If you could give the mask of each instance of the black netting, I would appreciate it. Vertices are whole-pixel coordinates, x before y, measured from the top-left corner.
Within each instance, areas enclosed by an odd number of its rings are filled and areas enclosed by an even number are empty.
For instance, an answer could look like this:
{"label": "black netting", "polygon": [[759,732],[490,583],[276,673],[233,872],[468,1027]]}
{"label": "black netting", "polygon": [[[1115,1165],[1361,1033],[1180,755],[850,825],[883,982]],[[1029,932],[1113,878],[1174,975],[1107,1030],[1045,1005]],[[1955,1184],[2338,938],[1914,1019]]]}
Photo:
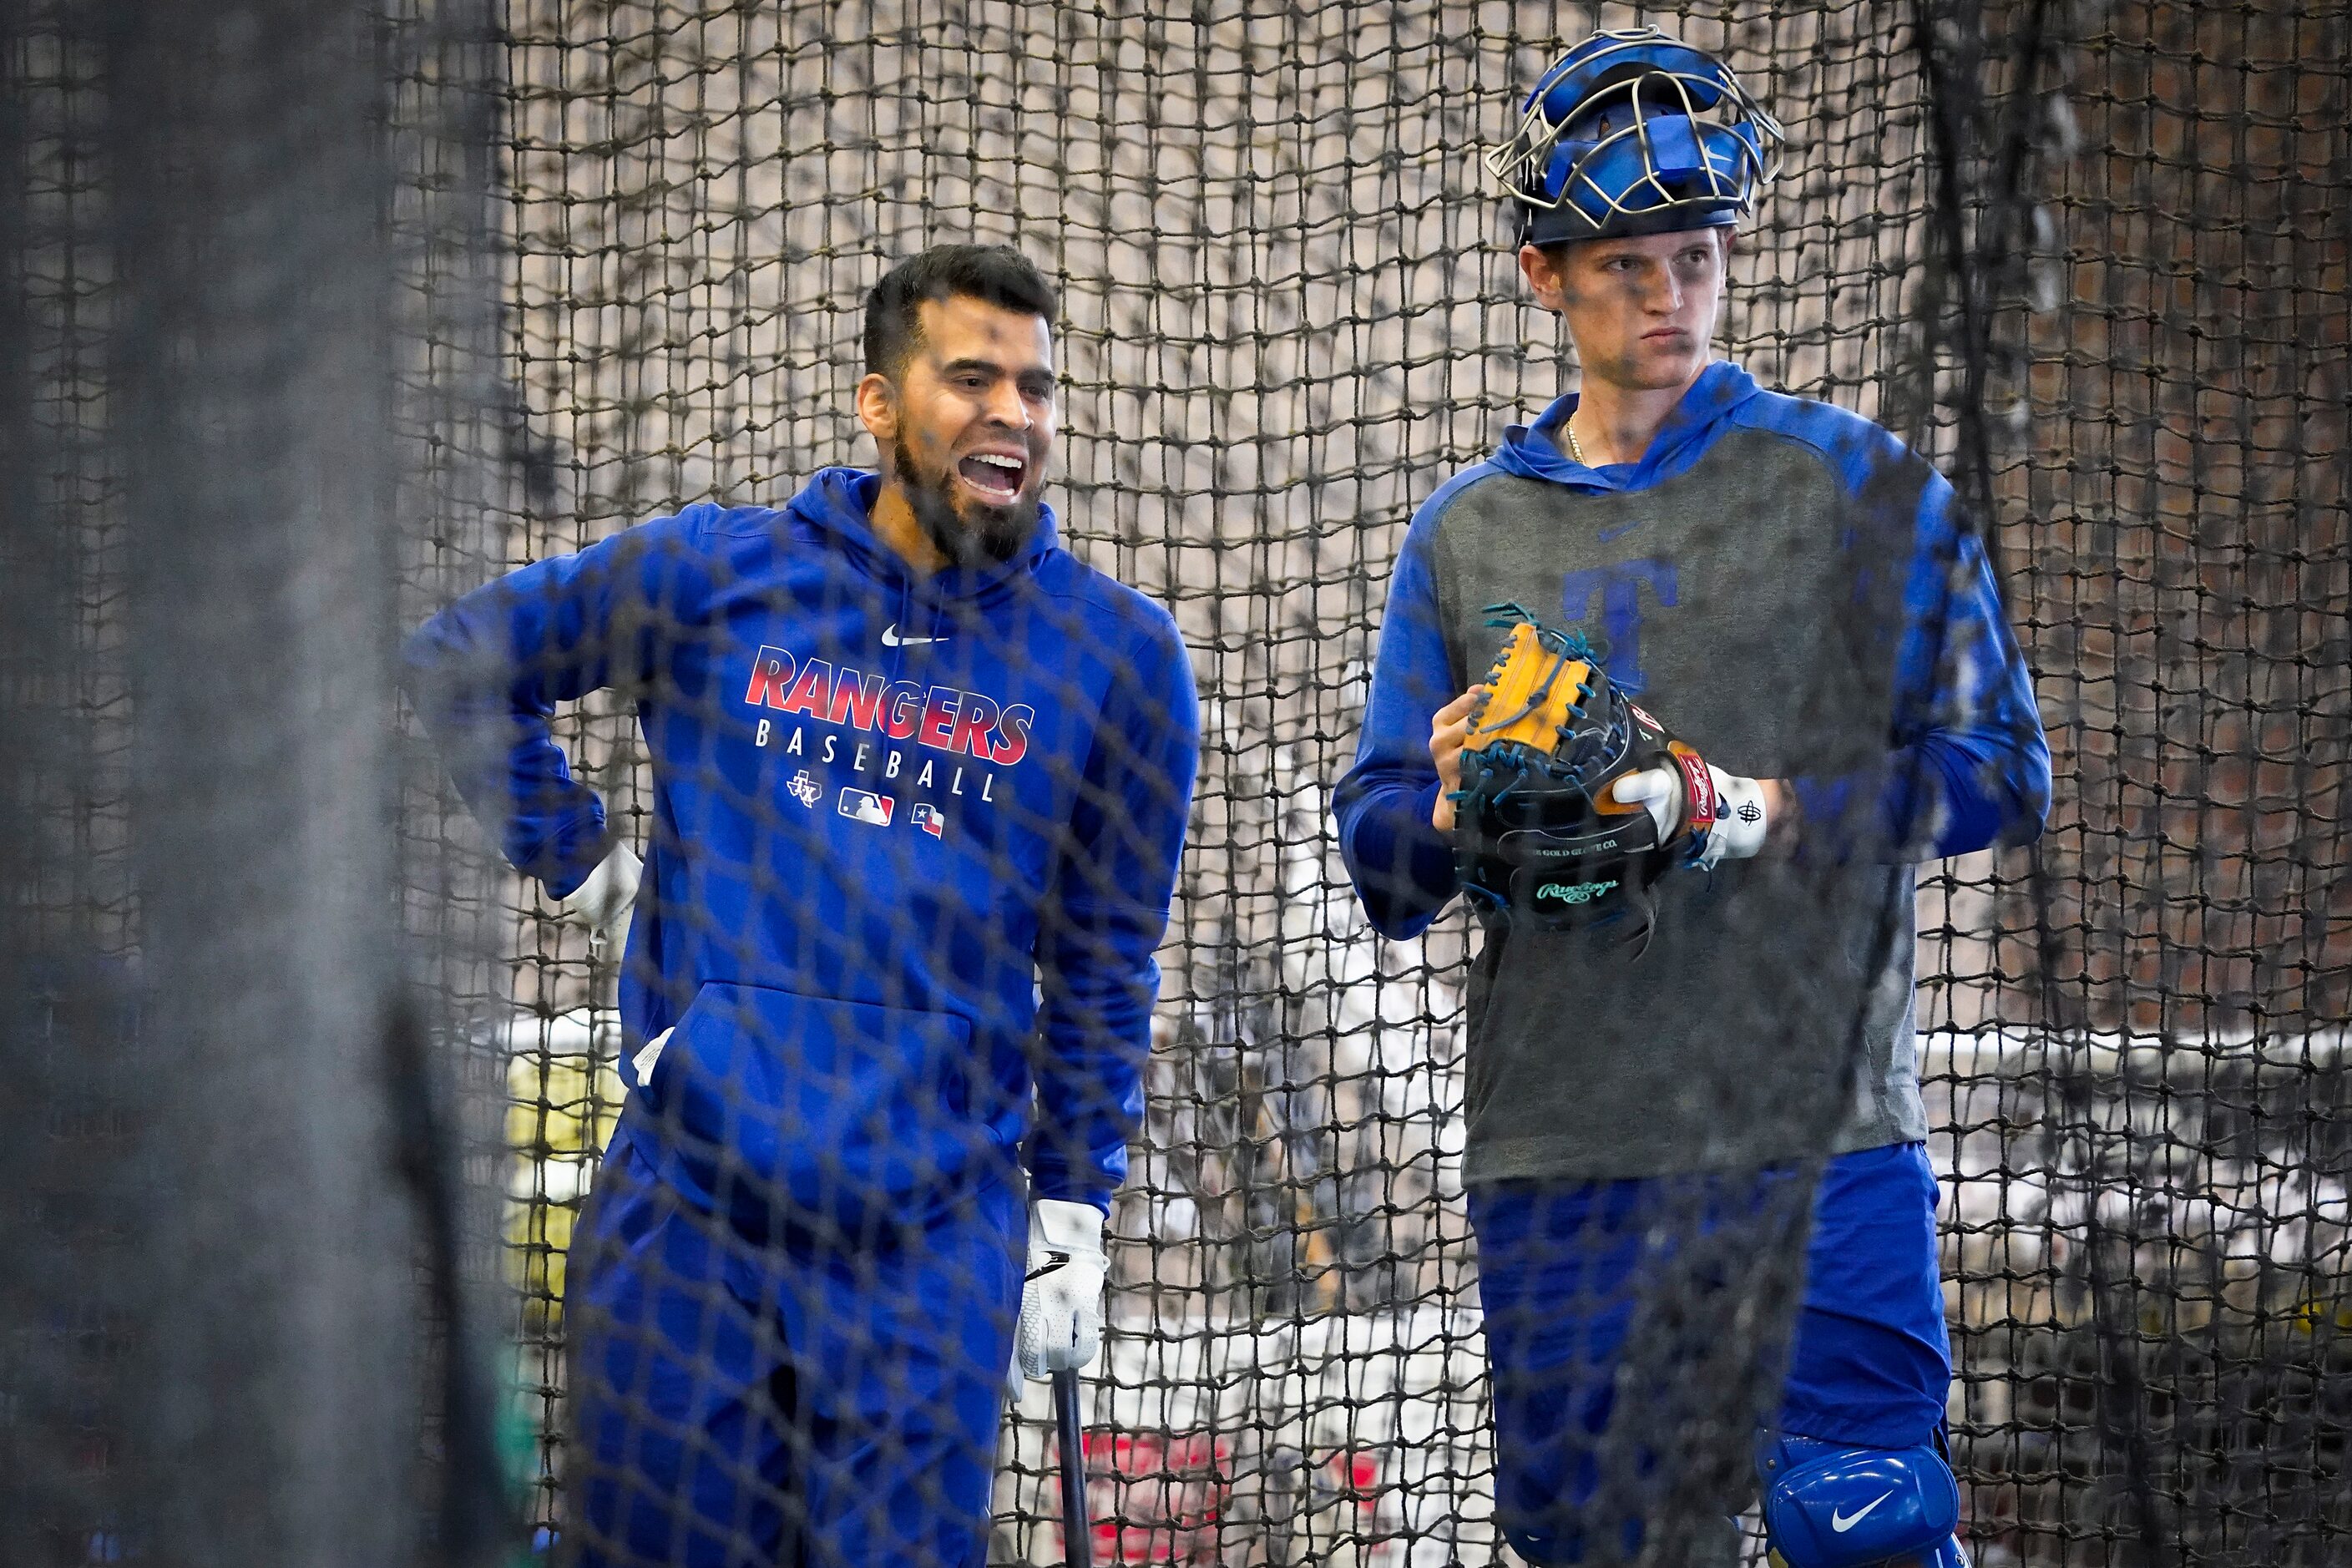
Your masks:
{"label": "black netting", "polygon": [[[1109,1203],[1107,1328],[1081,1408],[1096,1563],[1509,1563],[1496,1514],[1533,1506],[1494,1435],[1582,1399],[1549,1459],[1581,1561],[1727,1562],[1760,1553],[1749,1439],[1780,1403],[1822,1157],[1916,1058],[1952,1363],[1946,1436],[1977,1563],[2324,1563],[2352,1551],[2352,1230],[2346,769],[2352,762],[2351,18],[2341,5],[1986,4],[955,6],[558,0],[155,8],[40,0],[6,16],[0,395],[7,1103],[0,1140],[0,1556],[9,1561],[941,1561],[921,1519],[987,1513],[989,1562],[1065,1560],[1050,1385],[1002,1394],[1025,1196],[1089,1196],[1122,1049],[1140,1059],[1129,1173]],[[1491,944],[1458,901],[1408,940],[1375,931],[1336,827],[1414,509],[1580,378],[1555,317],[1531,301],[1486,171],[1528,82],[1591,28],[1652,22],[1722,55],[1787,128],[1786,168],[1738,238],[1717,349],[1760,382],[1877,420],[1950,476],[1962,519],[1931,564],[1990,558],[2048,733],[2054,784],[2040,843],[1879,870],[1868,809],[1818,805],[1807,852],[1669,884],[1656,950]],[[1439,583],[1600,632],[1664,720],[1735,772],[1832,773],[1886,715],[1895,631],[1909,627],[1966,683],[1965,605],[1901,597],[1910,514],[1878,492],[1823,522],[1759,447],[1752,498],[1585,516],[1685,539],[1558,592],[1503,519]],[[859,414],[867,290],[927,245],[1009,243],[1048,279],[1058,425],[1043,492],[1074,560],[906,573],[848,480],[798,520],[780,510],[821,468],[883,460]],[[579,784],[649,866],[626,952],[492,851],[568,889],[605,853]],[[1515,1098],[1561,1123],[1515,1207],[1490,1194]],[[403,660],[395,640],[486,582],[596,547],[442,620]],[[1675,673],[1677,605],[1716,626],[1706,674]],[[1181,821],[1174,899],[1155,944],[1157,856]],[[1586,1208],[1560,1190],[1591,1176],[1657,1178]],[[1557,1360],[1497,1397],[1488,1357]],[[542,708],[578,784],[526,746]],[[1157,1000],[1130,1016],[1137,962],[1156,944]],[[1497,1077],[1508,1035],[1558,1045]],[[992,1475],[970,1441],[1008,1410]],[[1542,965],[1541,1003],[1494,979]],[[1493,645],[1446,650],[1461,682]]]}

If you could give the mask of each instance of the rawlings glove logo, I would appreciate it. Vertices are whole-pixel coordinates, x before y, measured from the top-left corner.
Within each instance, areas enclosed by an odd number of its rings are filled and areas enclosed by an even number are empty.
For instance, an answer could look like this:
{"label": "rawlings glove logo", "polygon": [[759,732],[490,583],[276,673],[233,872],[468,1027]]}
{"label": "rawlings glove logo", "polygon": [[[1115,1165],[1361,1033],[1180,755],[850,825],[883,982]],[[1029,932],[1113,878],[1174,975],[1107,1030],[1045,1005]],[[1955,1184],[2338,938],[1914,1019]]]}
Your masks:
{"label": "rawlings glove logo", "polygon": [[1622,884],[1616,879],[1576,884],[1545,883],[1537,889],[1538,900],[1546,900],[1573,905],[1586,904],[1605,896]]}

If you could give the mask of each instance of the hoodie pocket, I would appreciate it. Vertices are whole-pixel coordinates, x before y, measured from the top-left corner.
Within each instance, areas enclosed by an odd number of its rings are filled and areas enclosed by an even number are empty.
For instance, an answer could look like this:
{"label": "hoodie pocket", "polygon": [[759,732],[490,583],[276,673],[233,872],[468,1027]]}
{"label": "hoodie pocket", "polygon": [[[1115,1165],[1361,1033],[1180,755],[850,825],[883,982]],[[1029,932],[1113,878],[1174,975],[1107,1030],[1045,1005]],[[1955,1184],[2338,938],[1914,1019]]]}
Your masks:
{"label": "hoodie pocket", "polygon": [[993,1140],[971,1116],[968,1069],[971,1025],[962,1016],[817,998],[731,982],[703,985],[663,1054],[655,1078],[665,1121],[674,1130],[681,1175],[742,1226],[763,1223],[778,1206],[843,1225],[911,1215],[968,1175]]}

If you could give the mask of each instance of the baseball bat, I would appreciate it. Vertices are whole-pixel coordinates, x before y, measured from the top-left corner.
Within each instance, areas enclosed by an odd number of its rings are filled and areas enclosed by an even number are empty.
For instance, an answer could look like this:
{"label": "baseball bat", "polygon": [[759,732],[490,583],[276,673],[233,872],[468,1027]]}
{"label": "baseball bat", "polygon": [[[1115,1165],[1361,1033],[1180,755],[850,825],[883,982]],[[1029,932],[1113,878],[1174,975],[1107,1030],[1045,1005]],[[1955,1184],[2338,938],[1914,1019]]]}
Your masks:
{"label": "baseball bat", "polygon": [[1057,1370],[1052,1378],[1058,1428],[1059,1458],[1066,1568],[1091,1568],[1091,1523],[1088,1516],[1080,1407],[1080,1382],[1077,1369]]}

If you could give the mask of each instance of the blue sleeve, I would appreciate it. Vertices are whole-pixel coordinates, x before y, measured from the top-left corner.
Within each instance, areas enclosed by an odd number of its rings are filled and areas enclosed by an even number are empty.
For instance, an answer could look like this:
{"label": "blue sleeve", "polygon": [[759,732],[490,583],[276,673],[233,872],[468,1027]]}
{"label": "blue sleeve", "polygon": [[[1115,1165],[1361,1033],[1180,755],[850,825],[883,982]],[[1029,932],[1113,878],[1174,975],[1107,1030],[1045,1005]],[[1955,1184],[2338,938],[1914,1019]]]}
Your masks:
{"label": "blue sleeve", "polygon": [[1144,1111],[1143,1076],[1160,976],[1154,956],[1168,922],[1197,769],[1200,723],[1191,666],[1173,624],[1162,618],[1115,674],[1104,700],[1041,926],[1037,954],[1041,995],[1041,1057],[1037,1068],[1040,1121],[1028,1158],[1034,1197],[1092,1203],[1104,1210],[1128,1172],[1127,1146]]}
{"label": "blue sleeve", "polygon": [[1458,890],[1452,844],[1431,823],[1440,784],[1429,751],[1432,719],[1454,695],[1440,621],[1430,551],[1440,492],[1410,530],[1393,573],[1355,762],[1335,790],[1334,810],[1344,862],[1374,927],[1390,938],[1407,939],[1424,931]]}
{"label": "blue sleeve", "polygon": [[2041,833],[2052,790],[2050,756],[2028,669],[2001,607],[2000,596],[1979,538],[1961,527],[1956,495],[1948,482],[1929,468],[1920,490],[1903,603],[1903,630],[1896,648],[1890,749],[1882,765],[1858,773],[1792,780],[1806,823],[1853,820],[1876,837],[1882,858],[1928,859],[2032,841]]}
{"label": "blue sleeve", "polygon": [[674,636],[677,520],[664,520],[620,532],[580,552],[528,565],[463,596],[417,629],[403,649],[404,685],[467,804],[499,840],[505,858],[559,899],[576,889],[609,849],[603,803],[572,773],[549,726],[555,705],[607,686],[643,684],[657,668],[658,646]]}

